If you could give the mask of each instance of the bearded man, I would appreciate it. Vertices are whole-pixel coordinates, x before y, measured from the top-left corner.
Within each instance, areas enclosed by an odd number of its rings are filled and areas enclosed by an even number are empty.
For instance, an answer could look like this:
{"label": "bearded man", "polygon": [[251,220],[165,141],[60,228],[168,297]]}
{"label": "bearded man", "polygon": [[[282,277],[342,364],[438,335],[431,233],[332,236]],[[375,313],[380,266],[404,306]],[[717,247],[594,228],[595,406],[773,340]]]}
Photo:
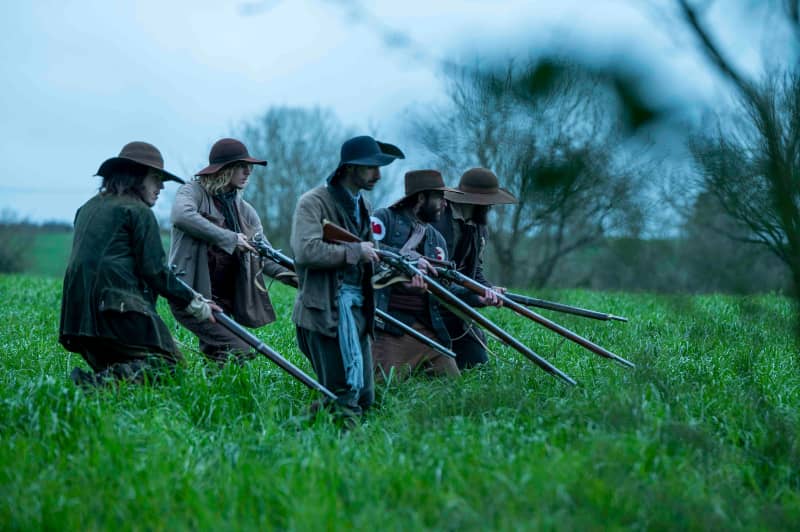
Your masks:
{"label": "bearded man", "polygon": [[[293,219],[291,239],[299,285],[292,317],[297,327],[298,346],[310,360],[321,384],[338,396],[335,402],[325,404],[345,426],[353,425],[374,401],[374,386],[371,351],[371,340],[374,329],[374,294],[371,282],[373,264],[379,260],[373,245],[370,223],[370,208],[361,192],[372,190],[380,178],[380,168],[405,155],[396,146],[379,142],[368,136],[358,136],[347,141],[342,145],[339,165],[323,184],[303,194],[297,204]],[[326,242],[323,237],[324,221],[331,221],[358,236],[363,242],[341,244]]]}
{"label": "bearded man", "polygon": [[[405,173],[405,196],[388,207],[376,211],[373,220],[373,233],[380,246],[417,261],[417,267],[425,273],[437,275],[424,257],[447,260],[447,244],[444,238],[431,224],[439,219],[445,206],[444,193],[456,194],[460,192],[445,187],[441,173],[435,170],[418,170]],[[401,378],[417,371],[432,376],[459,376],[459,370],[454,360],[411,337],[388,322],[376,331],[376,340],[373,348],[376,378],[386,378],[392,370]],[[433,297],[425,291],[424,283],[420,277],[416,276],[408,282],[395,283],[378,290],[376,294],[376,306],[426,336],[447,347],[452,343],[442,317],[439,305]]]}

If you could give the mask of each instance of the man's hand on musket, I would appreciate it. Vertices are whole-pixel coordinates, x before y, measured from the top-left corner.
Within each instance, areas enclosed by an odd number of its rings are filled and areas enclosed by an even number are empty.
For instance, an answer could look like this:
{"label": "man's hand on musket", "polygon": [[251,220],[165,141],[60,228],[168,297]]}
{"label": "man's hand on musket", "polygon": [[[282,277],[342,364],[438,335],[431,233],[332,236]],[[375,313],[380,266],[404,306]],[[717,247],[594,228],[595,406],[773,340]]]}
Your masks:
{"label": "man's hand on musket", "polygon": [[480,303],[487,306],[503,307],[503,300],[499,297],[498,292],[502,293],[506,290],[501,287],[493,287],[486,289],[484,296],[479,296],[478,299]]}
{"label": "man's hand on musket", "polygon": [[[406,283],[406,287],[416,292],[423,293],[427,290],[427,284],[422,275],[414,275],[411,279],[410,283]],[[417,260],[416,267],[422,274],[434,276],[438,276],[438,272],[436,270],[426,259],[420,256]]]}
{"label": "man's hand on musket", "polygon": [[196,319],[202,321],[209,321],[216,324],[216,320],[213,313],[216,312],[223,312],[222,308],[212,301],[205,298],[199,293],[195,293],[195,296],[186,308],[185,310]]}
{"label": "man's hand on musket", "polygon": [[250,252],[257,253],[257,250],[250,244],[246,235],[242,233],[237,233],[237,242],[236,247],[240,250],[244,252],[248,251]]}
{"label": "man's hand on musket", "polygon": [[372,242],[361,242],[360,244],[361,252],[359,262],[369,262],[376,263],[380,260]]}
{"label": "man's hand on musket", "polygon": [[438,272],[435,267],[430,264],[424,257],[418,257],[416,267],[424,274],[432,276],[438,276]]}
{"label": "man's hand on musket", "polygon": [[212,313],[209,319],[212,323],[216,323],[216,320],[214,316],[214,312],[223,312],[223,309],[213,302],[213,301],[208,303]]}

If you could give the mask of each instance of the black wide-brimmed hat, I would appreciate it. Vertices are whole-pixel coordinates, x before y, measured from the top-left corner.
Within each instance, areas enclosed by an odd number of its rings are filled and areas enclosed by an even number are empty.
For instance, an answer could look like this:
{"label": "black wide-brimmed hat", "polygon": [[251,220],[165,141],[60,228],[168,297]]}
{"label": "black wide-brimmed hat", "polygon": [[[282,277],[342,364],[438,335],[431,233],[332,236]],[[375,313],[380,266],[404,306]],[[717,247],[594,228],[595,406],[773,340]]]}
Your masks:
{"label": "black wide-brimmed hat", "polygon": [[394,207],[401,203],[408,198],[418,193],[428,191],[441,191],[455,195],[462,195],[460,191],[445,186],[444,179],[439,171],[430,169],[410,171],[405,174],[405,195],[389,207]]}
{"label": "black wide-brimmed hat", "polygon": [[336,169],[327,177],[327,182],[331,182],[339,169],[346,164],[361,166],[385,166],[397,159],[405,159],[404,153],[396,146],[388,143],[380,142],[369,136],[359,136],[347,140],[341,147],[340,161]]}
{"label": "black wide-brimmed hat", "polygon": [[114,169],[121,165],[133,163],[159,171],[162,176],[162,180],[170,180],[185,184],[184,180],[171,173],[164,170],[164,163],[163,158],[159,150],[151,144],[139,141],[135,141],[129,143],[124,146],[117,157],[110,158],[103,162],[99,168],[96,174],[103,177],[108,177]]}
{"label": "black wide-brimmed hat", "polygon": [[209,165],[195,174],[196,176],[213,174],[230,164],[238,162],[243,162],[265,166],[267,165],[267,161],[258,159],[251,157],[245,145],[241,142],[235,139],[229,138],[224,138],[214,143],[210,151],[209,158]]}
{"label": "black wide-brimmed hat", "polygon": [[445,192],[445,198],[453,203],[483,205],[515,204],[519,201],[508,191],[499,187],[498,177],[491,171],[485,168],[473,168],[462,174],[457,190],[462,194],[456,194],[449,192]]}

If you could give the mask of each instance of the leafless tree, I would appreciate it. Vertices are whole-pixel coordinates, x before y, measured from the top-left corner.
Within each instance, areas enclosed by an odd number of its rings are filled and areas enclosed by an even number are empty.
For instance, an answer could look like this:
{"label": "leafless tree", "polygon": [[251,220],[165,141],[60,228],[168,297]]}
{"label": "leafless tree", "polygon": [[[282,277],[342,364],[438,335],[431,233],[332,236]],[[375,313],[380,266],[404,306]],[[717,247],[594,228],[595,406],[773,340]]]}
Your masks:
{"label": "leafless tree", "polygon": [[786,56],[782,64],[773,67],[759,80],[753,81],[740,74],[715,41],[699,10],[685,0],[676,0],[686,24],[698,41],[701,51],[721,75],[732,84],[738,94],[737,119],[734,123],[720,123],[716,131],[695,143],[694,150],[701,172],[703,186],[739,225],[730,235],[736,238],[765,245],[791,269],[796,294],[800,295],[800,65],[796,54],[800,41],[799,2],[787,0],[780,2],[784,19],[793,29],[795,54]]}
{"label": "leafless tree", "polygon": [[255,166],[250,186],[246,190],[246,199],[251,202],[261,218],[266,235],[276,247],[288,247],[292,216],[299,196],[311,188],[322,183],[327,176],[338,164],[341,143],[352,135],[339,121],[332,112],[318,108],[308,109],[304,108],[274,107],[258,118],[244,124],[239,135],[255,156],[268,160],[268,167]]}
{"label": "leafless tree", "polygon": [[501,184],[517,196],[520,204],[495,209],[489,228],[498,271],[494,274],[501,283],[541,286],[546,283],[561,260],[574,251],[596,242],[610,232],[632,230],[641,225],[643,215],[637,197],[641,176],[638,165],[621,159],[617,143],[621,139],[609,108],[614,106],[613,95],[600,78],[571,65],[558,65],[559,75],[548,82],[548,89],[533,94],[527,89],[537,65],[517,66],[511,63],[501,72],[472,69],[450,70],[449,75],[449,104],[443,108],[416,115],[413,127],[414,136],[432,155],[434,164],[455,181],[464,170],[473,166],[489,167],[500,177]]}

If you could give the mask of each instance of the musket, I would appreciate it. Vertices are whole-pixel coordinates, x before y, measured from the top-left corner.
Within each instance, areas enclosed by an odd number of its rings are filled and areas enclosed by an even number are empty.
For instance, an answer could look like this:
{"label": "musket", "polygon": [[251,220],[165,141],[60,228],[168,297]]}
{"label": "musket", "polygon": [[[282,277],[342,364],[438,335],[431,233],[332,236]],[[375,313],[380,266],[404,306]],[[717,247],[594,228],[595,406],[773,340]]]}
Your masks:
{"label": "musket", "polygon": [[[320,392],[332,400],[336,400],[336,396],[329,390],[281,355],[224,313],[220,311],[213,311],[214,318],[224,327],[247,343],[257,351],[265,356],[293,377],[298,380],[309,388]],[[179,283],[195,292],[187,283],[178,277],[176,277]]]}
{"label": "musket", "polygon": [[[501,292],[494,291],[506,307],[548,328],[600,356],[614,360],[625,366],[636,367],[633,363],[613,353],[566,328],[538,314],[517,302]],[[489,288],[453,268],[436,268],[440,275],[444,278],[457,283],[477,294],[483,296]]]}
{"label": "musket", "polygon": [[615,320],[624,322],[628,322],[628,318],[572,306],[513,293],[505,292],[505,296],[515,302],[523,305],[546,309],[593,319],[606,321],[609,320]]}
{"label": "musket", "polygon": [[[505,297],[523,305],[547,309],[599,320],[615,320],[627,322],[627,318],[607,313],[604,313],[549,301],[512,293],[504,292]],[[428,257],[424,257],[428,262],[439,270],[456,270],[455,262],[450,261],[443,261]]]}
{"label": "musket", "polygon": [[[438,282],[415,267],[412,263],[396,253],[384,250],[376,249],[377,254],[381,261],[399,272],[412,277],[416,275],[420,275],[427,285],[427,291],[447,306],[464,315],[484,328],[499,339],[525,356],[542,369],[571,385],[577,385],[576,381],[541,357],[510,334],[454,295]],[[338,243],[362,242],[357,236],[329,221],[325,220],[323,224],[323,239],[329,242]]]}
{"label": "musket", "polygon": [[[453,351],[421,333],[381,309],[376,308],[375,312],[378,319],[390,323],[418,341],[451,358],[455,359],[456,355]],[[253,238],[251,242],[261,256],[272,260],[288,269],[295,271],[294,260],[281,252],[269,246],[263,238],[261,233],[257,233]]]}

